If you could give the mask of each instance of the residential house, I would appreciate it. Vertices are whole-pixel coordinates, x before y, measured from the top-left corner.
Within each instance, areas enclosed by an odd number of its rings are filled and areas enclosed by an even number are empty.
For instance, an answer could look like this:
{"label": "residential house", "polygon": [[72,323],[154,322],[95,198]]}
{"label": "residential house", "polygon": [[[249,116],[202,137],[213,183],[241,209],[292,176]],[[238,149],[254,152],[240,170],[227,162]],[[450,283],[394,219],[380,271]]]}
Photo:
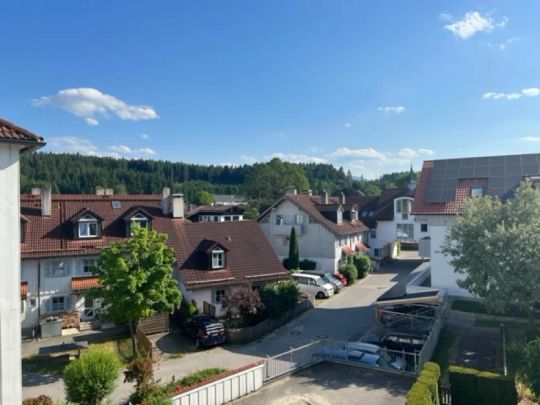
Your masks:
{"label": "residential house", "polygon": [[486,195],[496,196],[503,200],[510,198],[521,181],[527,177],[537,178],[540,174],[540,154],[493,156],[426,161],[424,162],[412,209],[412,213],[420,223],[426,223],[429,228],[430,242],[426,249],[430,249],[431,263],[431,286],[439,288],[447,288],[449,295],[464,296],[470,296],[468,292],[456,285],[460,275],[456,274],[452,266],[449,262],[451,258],[447,257],[442,253],[441,248],[448,230],[455,223],[460,212],[462,203],[465,199]]}
{"label": "residential house", "polygon": [[241,221],[243,220],[244,207],[237,205],[216,205],[200,206],[189,211],[186,215],[186,219],[187,219],[193,222],[218,222]]}
{"label": "residential house", "polygon": [[289,278],[288,272],[279,261],[263,233],[255,221],[245,221],[241,222],[210,222],[186,223],[177,227],[179,234],[178,241],[179,245],[174,247],[178,261],[178,271],[181,290],[186,300],[195,304],[200,311],[215,313],[218,317],[225,314],[221,306],[223,296],[226,292],[247,283],[253,287],[260,287],[269,282],[284,280]]}
{"label": "residential house", "polygon": [[351,255],[362,254],[366,249],[363,243],[364,234],[369,230],[358,217],[358,209],[356,204],[347,203],[345,196],[331,197],[326,192],[319,196],[309,194],[299,194],[291,187],[284,196],[262,213],[258,220],[260,226],[280,260],[287,258],[289,250],[289,240],[292,228],[295,228],[298,242],[300,258],[315,261],[318,269],[332,271],[337,270],[345,261],[346,256]]}
{"label": "residential house", "polygon": [[18,333],[14,333],[20,325],[21,303],[19,294],[25,290],[20,281],[20,241],[19,236],[21,232],[19,192],[20,192],[20,181],[19,162],[20,154],[30,149],[36,149],[45,145],[43,138],[0,118],[0,261],[3,271],[0,286],[0,403],[20,404],[22,400],[21,385],[21,338]]}
{"label": "residential house", "polygon": [[[397,242],[416,242],[429,236],[427,223],[419,223],[411,212],[414,196],[414,188],[410,187],[406,189],[400,189],[396,188],[383,190],[379,196],[372,197],[360,196],[349,196],[347,200],[358,205],[359,218],[370,229],[365,242],[369,247],[371,257],[377,259],[388,257],[395,257],[397,253]],[[423,257],[429,257],[425,253]]]}

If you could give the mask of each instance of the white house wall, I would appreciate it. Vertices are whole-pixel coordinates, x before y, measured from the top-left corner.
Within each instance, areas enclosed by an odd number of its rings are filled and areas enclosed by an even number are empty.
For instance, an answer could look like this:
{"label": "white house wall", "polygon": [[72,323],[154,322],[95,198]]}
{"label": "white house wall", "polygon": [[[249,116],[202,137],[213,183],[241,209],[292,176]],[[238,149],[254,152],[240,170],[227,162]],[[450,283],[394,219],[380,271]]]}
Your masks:
{"label": "white house wall", "polygon": [[456,223],[456,216],[433,215],[431,216],[418,216],[418,220],[423,221],[428,224],[429,235],[431,239],[430,243],[431,247],[431,286],[438,288],[445,288],[449,295],[468,297],[472,296],[469,292],[461,288],[457,284],[457,280],[463,277],[454,272],[454,268],[449,262],[450,258],[445,256],[441,251],[449,227]]}

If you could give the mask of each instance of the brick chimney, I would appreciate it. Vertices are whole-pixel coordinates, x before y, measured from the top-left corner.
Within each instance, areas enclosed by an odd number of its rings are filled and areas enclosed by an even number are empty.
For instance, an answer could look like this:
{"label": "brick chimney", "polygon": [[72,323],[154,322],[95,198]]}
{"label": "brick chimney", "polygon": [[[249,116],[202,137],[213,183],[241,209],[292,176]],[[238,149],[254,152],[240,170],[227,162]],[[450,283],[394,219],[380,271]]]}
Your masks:
{"label": "brick chimney", "polygon": [[170,188],[166,187],[165,186],[162,190],[161,201],[160,203],[162,212],[165,216],[170,214]]}
{"label": "brick chimney", "polygon": [[52,201],[51,186],[42,186],[41,189],[41,215],[44,216],[51,216]]}
{"label": "brick chimney", "polygon": [[342,192],[341,191],[340,198],[340,203],[342,204],[346,204],[346,198],[344,193]]}
{"label": "brick chimney", "polygon": [[180,219],[184,219],[184,195],[182,194],[173,194],[172,197],[172,217],[175,218]]}
{"label": "brick chimney", "polygon": [[96,189],[96,195],[102,196],[105,195],[105,189],[103,187],[97,186]]}
{"label": "brick chimney", "polygon": [[297,195],[297,189],[293,186],[288,186],[286,189],[286,194],[289,195]]}
{"label": "brick chimney", "polygon": [[112,188],[106,188],[104,192],[104,195],[109,196],[113,196],[114,194],[114,189]]}

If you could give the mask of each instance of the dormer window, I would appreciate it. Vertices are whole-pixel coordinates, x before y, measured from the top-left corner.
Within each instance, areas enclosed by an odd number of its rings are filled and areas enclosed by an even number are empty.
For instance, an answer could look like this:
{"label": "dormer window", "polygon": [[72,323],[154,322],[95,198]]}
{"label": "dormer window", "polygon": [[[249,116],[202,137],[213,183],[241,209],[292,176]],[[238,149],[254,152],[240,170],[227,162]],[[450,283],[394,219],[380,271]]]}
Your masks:
{"label": "dormer window", "polygon": [[79,221],[78,226],[78,238],[94,238],[98,237],[98,220],[91,215],[87,214],[82,217]]}
{"label": "dormer window", "polygon": [[225,252],[221,249],[214,249],[212,252],[212,269],[220,269],[225,267]]}
{"label": "dormer window", "polygon": [[484,188],[482,187],[472,187],[470,191],[470,197],[475,198],[482,197],[484,194]]}
{"label": "dormer window", "polygon": [[131,230],[130,234],[132,237],[133,233],[133,228],[135,227],[148,228],[149,226],[149,221],[147,217],[140,213],[139,213],[131,217]]}

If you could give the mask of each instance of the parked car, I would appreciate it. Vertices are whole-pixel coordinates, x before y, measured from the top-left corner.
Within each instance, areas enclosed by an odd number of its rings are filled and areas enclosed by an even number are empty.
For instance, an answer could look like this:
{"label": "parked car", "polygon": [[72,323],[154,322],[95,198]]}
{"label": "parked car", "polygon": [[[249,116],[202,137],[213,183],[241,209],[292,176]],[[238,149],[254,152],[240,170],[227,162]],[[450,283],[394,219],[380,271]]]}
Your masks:
{"label": "parked car", "polygon": [[396,350],[400,351],[402,350],[408,352],[420,352],[426,340],[426,336],[420,335],[411,334],[403,333],[389,333],[384,335],[380,338],[379,343],[381,346],[391,350]]}
{"label": "parked car", "polygon": [[341,273],[339,271],[335,271],[337,272],[334,272],[334,276],[339,279],[342,283],[343,286],[347,286],[348,284],[347,278]]}
{"label": "parked car", "polygon": [[334,293],[339,293],[343,287],[343,285],[340,280],[331,273],[326,272],[322,271],[312,270],[307,270],[302,272],[304,274],[310,274],[317,275],[321,277],[327,282],[331,284],[334,289]]}
{"label": "parked car", "polygon": [[195,315],[184,322],[182,326],[185,334],[190,337],[195,339],[197,347],[206,347],[213,346],[225,343],[226,338],[224,325],[216,318],[210,315],[198,314],[200,315]]}
{"label": "parked car", "polygon": [[300,273],[292,273],[291,277],[298,282],[298,291],[314,295],[317,298],[328,298],[334,295],[334,289],[331,284],[327,282],[317,275]]}

